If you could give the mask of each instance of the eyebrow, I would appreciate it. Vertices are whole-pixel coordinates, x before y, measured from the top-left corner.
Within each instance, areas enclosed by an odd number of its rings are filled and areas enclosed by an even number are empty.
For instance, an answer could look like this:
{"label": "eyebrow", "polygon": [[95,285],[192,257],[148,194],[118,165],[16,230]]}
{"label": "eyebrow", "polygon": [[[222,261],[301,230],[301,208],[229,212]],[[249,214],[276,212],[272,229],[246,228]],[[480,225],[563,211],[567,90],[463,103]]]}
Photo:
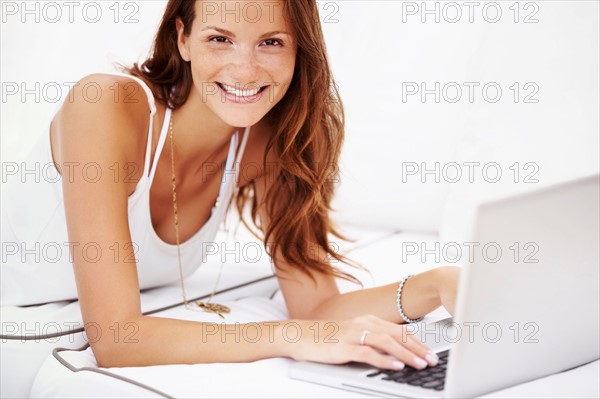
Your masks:
{"label": "eyebrow", "polygon": [[[228,36],[235,38],[235,34],[232,32],[228,30],[216,27],[217,26],[205,26],[201,31],[211,30],[211,29]],[[278,34],[290,35],[290,33],[283,31],[271,31],[261,35],[260,39],[262,39]]]}

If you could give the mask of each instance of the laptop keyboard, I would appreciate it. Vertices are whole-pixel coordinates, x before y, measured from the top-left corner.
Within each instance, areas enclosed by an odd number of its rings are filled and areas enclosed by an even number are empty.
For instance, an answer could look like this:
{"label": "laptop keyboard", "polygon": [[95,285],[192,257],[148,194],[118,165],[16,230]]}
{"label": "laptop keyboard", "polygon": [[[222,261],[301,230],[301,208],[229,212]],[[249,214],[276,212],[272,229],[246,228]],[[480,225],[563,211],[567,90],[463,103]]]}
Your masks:
{"label": "laptop keyboard", "polygon": [[379,369],[365,376],[372,378],[381,376],[383,380],[407,384],[433,390],[440,391],[444,389],[445,378],[449,352],[449,349],[438,353],[439,361],[437,365],[433,367],[429,366],[424,369],[420,370],[407,365],[401,370],[389,370]]}

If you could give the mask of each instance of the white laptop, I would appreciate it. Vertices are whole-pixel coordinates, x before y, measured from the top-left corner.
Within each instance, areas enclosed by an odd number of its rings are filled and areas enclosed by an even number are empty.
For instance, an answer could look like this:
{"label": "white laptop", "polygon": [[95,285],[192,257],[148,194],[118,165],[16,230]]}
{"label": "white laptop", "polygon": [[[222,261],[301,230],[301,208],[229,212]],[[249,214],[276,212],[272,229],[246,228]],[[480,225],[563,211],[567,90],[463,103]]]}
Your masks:
{"label": "white laptop", "polygon": [[[409,366],[400,371],[379,370],[367,364],[354,362],[343,365],[331,365],[312,362],[296,362],[289,368],[289,377],[375,396],[429,398],[460,398],[477,396],[572,368],[600,358],[599,227],[599,174],[589,176],[482,204],[477,207],[471,233],[471,241],[479,244],[479,250],[487,244],[488,251],[475,250],[462,269],[454,317],[432,324],[416,323],[410,326],[417,337],[431,346],[441,359],[438,366],[417,370]],[[496,254],[499,247],[502,251],[501,257]]]}

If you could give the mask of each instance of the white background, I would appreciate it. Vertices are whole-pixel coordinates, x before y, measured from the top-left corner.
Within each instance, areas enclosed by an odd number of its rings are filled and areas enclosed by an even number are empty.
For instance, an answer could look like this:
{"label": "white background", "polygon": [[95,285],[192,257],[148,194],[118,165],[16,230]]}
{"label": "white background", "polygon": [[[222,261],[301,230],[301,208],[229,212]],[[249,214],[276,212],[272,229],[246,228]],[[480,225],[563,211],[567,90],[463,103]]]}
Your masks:
{"label": "white background", "polygon": [[[466,217],[473,204],[484,199],[526,190],[599,171],[599,9],[597,1],[476,2],[471,17],[464,2],[338,1],[318,2],[330,59],[347,111],[347,137],[341,164],[343,179],[334,203],[338,219],[358,224],[440,233],[443,239],[458,239],[465,233]],[[131,63],[147,56],[166,1],[77,1],[71,23],[67,7],[63,2],[25,2],[35,12],[25,15],[22,2],[2,1],[1,79],[2,83],[1,123],[2,163],[22,160],[38,136],[46,133],[52,113],[60,103],[51,101],[55,91],[41,92],[38,102],[32,93],[22,98],[21,83],[31,90],[36,84],[64,86],[63,97],[68,93],[64,82],[75,82],[89,73],[114,71],[113,62]],[[457,169],[448,170],[447,178],[420,174],[402,177],[402,169],[414,164],[432,169],[437,161],[440,169],[452,161],[462,166],[463,178],[457,183],[449,183]],[[474,182],[467,181],[467,169],[463,162],[498,163],[503,176],[498,183],[488,183],[483,177],[493,178],[496,172],[483,175],[481,166],[475,169]],[[415,84],[432,90],[439,81],[441,100],[435,103],[435,94],[407,96],[404,87]],[[481,87],[490,83],[503,89],[497,102],[485,101]],[[471,102],[465,81],[478,84]],[[458,85],[463,89],[461,99],[451,103],[457,92],[449,90]],[[8,95],[5,88],[15,84],[19,86],[18,94]],[[524,96],[533,92],[532,86],[538,91],[530,98],[536,103],[524,103]],[[513,88],[516,81],[521,93],[516,103]],[[516,181],[513,166],[517,161],[521,172]],[[102,13],[98,22],[91,23],[99,7]],[[534,172],[532,184],[523,182],[530,172]],[[57,8],[63,13],[55,24],[49,20],[57,18]],[[439,11],[430,14],[423,14],[424,8]],[[125,23],[128,15],[138,22]],[[495,23],[498,8],[503,13]]]}

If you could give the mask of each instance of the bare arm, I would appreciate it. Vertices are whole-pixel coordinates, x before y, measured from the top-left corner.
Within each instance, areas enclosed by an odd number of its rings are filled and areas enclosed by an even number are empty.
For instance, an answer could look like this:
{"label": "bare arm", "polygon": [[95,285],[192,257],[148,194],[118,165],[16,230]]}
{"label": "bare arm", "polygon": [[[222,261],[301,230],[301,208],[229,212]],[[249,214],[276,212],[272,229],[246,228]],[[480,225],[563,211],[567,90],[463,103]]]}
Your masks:
{"label": "bare arm", "polygon": [[[244,331],[245,325],[214,324],[146,316],[142,316],[136,263],[125,261],[133,256],[128,222],[128,196],[135,186],[121,181],[115,181],[110,168],[117,164],[120,168],[128,162],[137,162],[140,178],[143,168],[144,152],[148,126],[149,110],[145,93],[139,86],[135,97],[119,102],[114,100],[114,78],[103,75],[92,75],[85,78],[73,90],[71,100],[64,105],[53,123],[56,142],[55,159],[61,172],[69,241],[73,243],[73,265],[83,319],[89,341],[98,363],[103,367],[141,366],[163,364],[248,361],[277,356],[285,356],[279,332],[286,322],[260,323]],[[108,256],[91,259],[81,250],[87,244],[99,249],[105,254],[113,254],[110,248],[117,244],[123,250],[119,259]],[[80,89],[89,83],[99,84],[104,94],[99,102],[88,102]],[[102,177],[97,181],[81,174],[83,165],[96,163],[102,172]],[[244,333],[252,339],[240,339],[240,334]],[[67,167],[76,163],[80,168]],[[119,83],[131,84],[130,80]]]}
{"label": "bare arm", "polygon": [[[316,285],[303,273],[287,264],[280,256],[276,256],[275,263],[290,279],[278,279],[291,317],[302,319],[347,319],[364,315],[374,315],[382,319],[395,323],[405,323],[396,307],[396,296],[399,282],[387,285],[340,294],[334,277],[323,274],[315,273]],[[425,315],[443,305],[450,313],[454,313],[454,304],[460,268],[453,266],[437,268],[414,275],[405,282],[402,294],[402,309],[407,317],[415,319]],[[256,180],[257,203],[262,204],[270,182],[274,180],[263,176]],[[268,225],[269,217],[261,205],[259,211],[263,224]],[[322,259],[327,259],[321,248],[317,249]]]}
{"label": "bare arm", "polygon": [[[455,290],[458,282],[459,267],[448,266],[434,269],[417,274],[407,280],[403,287],[401,301],[402,309],[407,317],[414,319],[427,315],[442,305],[452,314],[454,313]],[[323,302],[311,313],[310,317],[315,319],[348,318],[365,314],[371,314],[396,323],[406,323],[401,317],[396,307],[396,297],[399,281],[388,285],[354,291],[334,296]]]}
{"label": "bare arm", "polygon": [[[268,358],[289,356],[285,332],[293,321],[270,321],[241,324],[209,323],[145,316],[140,316],[113,325],[106,338],[111,343],[105,342],[102,350],[94,352],[100,367],[120,367],[143,366],[166,364],[189,364],[223,362],[248,362]],[[120,333],[117,336],[115,325]]]}
{"label": "bare arm", "polygon": [[[128,223],[128,197],[132,187],[123,181],[114,181],[111,173],[104,173],[99,180],[89,181],[80,173],[70,174],[68,169],[62,168],[62,183],[69,241],[73,242],[73,266],[83,320],[92,350],[101,367],[118,367],[166,364],[252,361],[277,356],[331,363],[360,361],[384,368],[396,368],[395,358],[419,368],[416,356],[426,357],[427,347],[394,323],[374,316],[361,316],[343,320],[337,318],[347,316],[351,301],[341,300],[334,281],[319,275],[317,286],[303,286],[306,280],[284,281],[282,285],[292,320],[242,324],[214,324],[146,316],[142,316],[136,263],[124,261],[132,256],[131,236]],[[143,161],[149,111],[144,92],[137,89],[137,102],[115,102],[112,96],[104,96],[94,104],[85,100],[80,88],[91,82],[99,83],[104,93],[110,93],[115,82],[104,76],[92,75],[73,88],[73,101],[63,107],[56,121],[57,143],[55,162],[64,166],[66,162],[95,163],[105,172],[115,164],[138,163],[141,174]],[[315,336],[315,320],[303,320],[324,303],[321,315],[336,318],[331,322],[338,332],[332,342],[324,342],[325,335]],[[124,249],[119,260],[106,255],[99,261],[90,260],[81,250],[87,244],[93,244],[108,254],[112,245]],[[366,345],[359,345],[358,338],[365,329],[372,331]],[[325,323],[316,328],[324,334],[331,326]]]}
{"label": "bare arm", "polygon": [[[290,317],[295,318],[303,326],[303,339],[297,344],[289,343],[285,346],[293,359],[339,363],[351,360],[369,363],[381,368],[399,368],[406,364],[419,368],[437,364],[437,359],[430,349],[404,328],[403,322],[396,308],[397,283],[340,294],[334,276],[314,272],[315,282],[298,269],[289,265],[278,253],[273,256],[279,272],[289,278],[278,278]],[[458,267],[446,267],[432,270],[412,277],[405,283],[402,298],[403,309],[409,318],[416,318],[431,312],[442,304],[453,313],[455,288],[458,277]],[[255,181],[257,203],[263,229],[270,224],[270,219],[264,207],[264,198],[272,180],[264,175]],[[372,332],[362,346],[359,339],[365,330]],[[324,256],[323,251],[317,248],[320,256]]]}

